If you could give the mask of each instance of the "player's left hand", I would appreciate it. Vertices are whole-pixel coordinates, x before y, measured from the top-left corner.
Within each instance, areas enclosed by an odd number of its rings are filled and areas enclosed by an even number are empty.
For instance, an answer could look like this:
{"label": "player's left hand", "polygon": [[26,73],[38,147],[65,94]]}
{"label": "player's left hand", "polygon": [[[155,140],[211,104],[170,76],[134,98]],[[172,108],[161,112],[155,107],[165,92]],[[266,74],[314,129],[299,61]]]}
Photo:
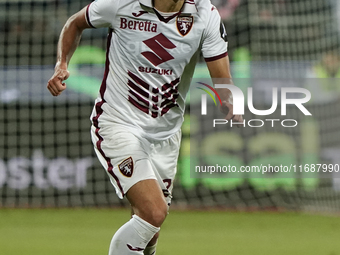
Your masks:
{"label": "player's left hand", "polygon": [[68,78],[70,74],[68,70],[66,65],[62,65],[59,63],[57,63],[54,74],[48,82],[47,87],[50,92],[53,96],[59,96],[66,88],[66,84],[63,82]]}
{"label": "player's left hand", "polygon": [[[226,115],[225,119],[229,121],[230,120],[234,121],[232,122],[235,123],[242,123],[243,121],[243,116],[241,115],[234,115],[233,110],[233,104],[230,103],[226,101],[223,101],[221,106],[220,109],[222,113],[226,114]],[[238,127],[244,126],[241,124],[237,124],[237,128]]]}

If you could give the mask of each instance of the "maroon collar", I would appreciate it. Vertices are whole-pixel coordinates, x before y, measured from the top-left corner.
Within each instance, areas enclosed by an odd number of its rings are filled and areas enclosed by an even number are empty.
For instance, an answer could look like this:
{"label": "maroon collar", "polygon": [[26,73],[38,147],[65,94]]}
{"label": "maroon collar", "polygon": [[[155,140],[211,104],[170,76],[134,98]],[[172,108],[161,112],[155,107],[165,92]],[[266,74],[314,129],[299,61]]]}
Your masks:
{"label": "maroon collar", "polygon": [[167,23],[172,19],[176,17],[177,16],[178,16],[183,12],[181,11],[180,11],[176,13],[169,17],[165,18],[154,8],[153,9],[155,13],[159,19],[161,21]]}

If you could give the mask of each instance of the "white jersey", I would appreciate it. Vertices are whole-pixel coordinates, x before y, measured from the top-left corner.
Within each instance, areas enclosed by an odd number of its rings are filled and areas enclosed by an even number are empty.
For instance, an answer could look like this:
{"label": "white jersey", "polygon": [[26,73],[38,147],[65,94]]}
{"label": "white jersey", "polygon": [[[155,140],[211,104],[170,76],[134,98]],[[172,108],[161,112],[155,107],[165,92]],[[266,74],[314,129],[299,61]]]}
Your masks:
{"label": "white jersey", "polygon": [[225,30],[217,10],[208,0],[186,0],[180,12],[165,18],[152,7],[152,0],[97,0],[88,6],[86,16],[88,24],[95,28],[104,27],[110,28],[109,33],[105,74],[92,116],[96,126],[100,127],[100,120],[123,125],[137,134],[152,139],[160,140],[169,138],[179,130],[182,124],[185,107],[185,99],[199,54],[202,52],[204,58],[209,62],[227,56],[227,42]]}

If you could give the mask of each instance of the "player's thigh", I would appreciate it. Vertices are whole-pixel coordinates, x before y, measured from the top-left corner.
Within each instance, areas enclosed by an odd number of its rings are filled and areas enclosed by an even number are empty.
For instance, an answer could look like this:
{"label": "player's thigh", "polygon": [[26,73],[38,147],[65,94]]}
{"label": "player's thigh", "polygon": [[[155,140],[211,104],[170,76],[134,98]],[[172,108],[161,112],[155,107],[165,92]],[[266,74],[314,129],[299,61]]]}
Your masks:
{"label": "player's thigh", "polygon": [[171,194],[175,177],[177,170],[177,165],[181,140],[181,131],[175,134],[167,140],[155,144],[153,151],[150,156],[153,167],[157,171],[156,176],[160,184],[165,196],[167,191],[170,195]]}
{"label": "player's thigh", "polygon": [[133,211],[137,215],[151,224],[157,227],[161,226],[167,214],[167,205],[160,186],[157,180],[151,179],[143,180],[133,185],[127,192],[126,196],[130,203]]}
{"label": "player's thigh", "polygon": [[92,126],[92,139],[95,149],[95,151],[100,161],[110,178],[110,180],[116,190],[117,195],[122,198],[133,185],[140,181],[148,179],[156,179],[152,166],[149,160],[147,144],[141,139],[125,128],[117,125],[102,125],[100,129]]}

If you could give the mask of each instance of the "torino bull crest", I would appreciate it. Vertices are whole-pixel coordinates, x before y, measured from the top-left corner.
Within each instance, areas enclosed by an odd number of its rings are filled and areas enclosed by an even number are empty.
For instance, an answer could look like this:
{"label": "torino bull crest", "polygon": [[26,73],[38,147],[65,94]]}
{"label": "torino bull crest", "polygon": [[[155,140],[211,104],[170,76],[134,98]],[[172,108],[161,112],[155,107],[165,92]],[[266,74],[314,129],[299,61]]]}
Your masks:
{"label": "torino bull crest", "polygon": [[133,161],[132,157],[128,157],[130,158],[125,159],[123,162],[118,165],[118,167],[120,171],[123,175],[127,177],[131,177],[133,173],[134,166],[133,165]]}
{"label": "torino bull crest", "polygon": [[194,20],[193,16],[184,16],[180,17],[177,17],[177,23],[176,21],[177,27],[177,28],[179,32],[182,36],[186,36],[190,31],[193,25],[194,21]]}

